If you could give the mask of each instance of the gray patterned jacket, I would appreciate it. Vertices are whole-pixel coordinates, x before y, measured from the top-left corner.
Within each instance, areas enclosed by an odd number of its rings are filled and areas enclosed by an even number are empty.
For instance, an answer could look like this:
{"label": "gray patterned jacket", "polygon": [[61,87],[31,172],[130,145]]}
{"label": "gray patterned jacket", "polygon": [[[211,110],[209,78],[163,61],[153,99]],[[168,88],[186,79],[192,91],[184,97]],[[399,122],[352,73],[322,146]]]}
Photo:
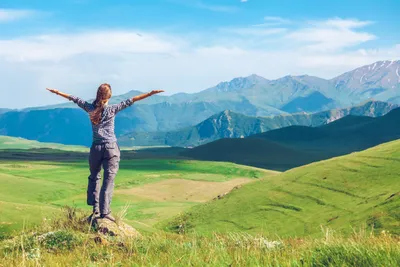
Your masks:
{"label": "gray patterned jacket", "polygon": [[[118,104],[110,105],[105,105],[104,109],[100,123],[96,125],[92,123],[93,143],[96,144],[100,144],[118,142],[114,132],[115,126],[115,115],[120,111],[130,106],[134,103],[130,98]],[[70,96],[70,100],[77,104],[82,109],[89,113],[95,110],[95,104],[87,102],[79,98],[74,96]]]}

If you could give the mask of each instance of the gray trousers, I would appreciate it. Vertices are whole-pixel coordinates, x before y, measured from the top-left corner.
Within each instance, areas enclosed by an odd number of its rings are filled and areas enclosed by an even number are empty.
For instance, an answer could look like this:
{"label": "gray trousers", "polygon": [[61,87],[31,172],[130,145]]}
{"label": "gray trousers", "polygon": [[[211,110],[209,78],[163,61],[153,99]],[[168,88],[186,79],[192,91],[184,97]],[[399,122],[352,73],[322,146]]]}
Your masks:
{"label": "gray trousers", "polygon": [[[106,215],[111,213],[110,206],[112,198],[114,186],[114,180],[119,168],[120,156],[120,150],[118,145],[115,141],[114,143],[94,144],[91,146],[89,159],[90,171],[90,176],[88,177],[87,204],[93,206],[93,211],[98,211],[102,214]],[[104,176],[102,185],[100,190],[101,168],[103,167],[104,171]]]}

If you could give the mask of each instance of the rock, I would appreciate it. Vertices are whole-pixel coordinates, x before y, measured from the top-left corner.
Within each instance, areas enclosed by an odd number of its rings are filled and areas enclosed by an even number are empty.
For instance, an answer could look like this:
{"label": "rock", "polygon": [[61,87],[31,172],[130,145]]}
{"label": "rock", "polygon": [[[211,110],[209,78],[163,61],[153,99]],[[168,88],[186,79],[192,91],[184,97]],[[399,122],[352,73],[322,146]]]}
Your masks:
{"label": "rock", "polygon": [[104,245],[108,245],[109,243],[105,238],[99,235],[100,236],[96,236],[94,239],[94,242],[98,244]]}
{"label": "rock", "polygon": [[105,235],[113,236],[117,236],[125,238],[137,238],[141,236],[140,234],[137,230],[125,223],[121,222],[116,223],[111,221],[108,219],[96,218],[93,222],[94,227],[97,229],[98,233]]}

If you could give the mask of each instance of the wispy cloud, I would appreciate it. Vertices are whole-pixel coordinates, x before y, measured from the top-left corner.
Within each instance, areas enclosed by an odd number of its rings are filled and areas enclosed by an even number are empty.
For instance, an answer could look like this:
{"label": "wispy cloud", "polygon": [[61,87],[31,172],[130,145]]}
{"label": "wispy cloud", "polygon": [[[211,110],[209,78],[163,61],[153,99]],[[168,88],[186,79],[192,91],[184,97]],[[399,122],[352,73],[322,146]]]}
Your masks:
{"label": "wispy cloud", "polygon": [[28,37],[10,40],[0,40],[0,56],[9,61],[17,61],[21,62],[36,61],[57,61],[82,54],[109,54],[113,55],[120,54],[168,54],[177,52],[177,49],[182,49],[185,45],[183,40],[172,37],[164,37],[155,35],[151,33],[140,34],[136,31],[95,31],[93,32],[86,32],[74,34],[44,35]]}
{"label": "wispy cloud", "polygon": [[293,41],[298,42],[299,46],[306,45],[306,48],[316,51],[335,51],[354,46],[376,39],[376,35],[366,32],[362,32],[358,30],[372,23],[369,21],[364,21],[336,18],[317,22],[312,22],[307,26],[290,33],[287,37]]}
{"label": "wispy cloud", "polygon": [[195,7],[212,11],[217,12],[222,12],[233,13],[239,10],[238,9],[238,8],[234,6],[222,5],[218,5],[210,4],[200,1],[199,1],[194,4]]}
{"label": "wispy cloud", "polygon": [[316,25],[323,26],[338,28],[344,29],[348,29],[361,28],[369,25],[374,23],[371,21],[361,21],[357,19],[347,19],[335,18],[333,19],[329,19],[325,21],[320,22],[316,22]]}
{"label": "wispy cloud", "polygon": [[266,16],[264,17],[264,21],[263,23],[254,25],[255,26],[261,27],[276,26],[286,24],[290,24],[291,22],[290,20],[282,18],[283,17],[271,16]]}
{"label": "wispy cloud", "polygon": [[239,10],[237,6],[231,5],[226,5],[214,4],[210,3],[200,0],[166,0],[169,2],[194,8],[202,9],[211,11],[215,12],[234,13],[238,11]]}
{"label": "wispy cloud", "polygon": [[272,28],[254,27],[244,27],[240,28],[228,28],[220,29],[225,32],[230,33],[241,35],[264,36],[265,37],[266,36],[280,34],[285,32],[288,30],[285,28]]}
{"label": "wispy cloud", "polygon": [[9,22],[18,20],[23,19],[27,17],[29,17],[35,14],[36,12],[32,10],[28,10],[8,9],[1,9],[0,7],[0,23]]}
{"label": "wispy cloud", "polygon": [[288,30],[284,24],[289,24],[290,22],[289,20],[279,17],[268,16],[264,18],[265,23],[248,26],[244,27],[226,28],[220,30],[226,33],[230,33],[244,36],[265,37],[272,35],[281,34],[287,32]]}

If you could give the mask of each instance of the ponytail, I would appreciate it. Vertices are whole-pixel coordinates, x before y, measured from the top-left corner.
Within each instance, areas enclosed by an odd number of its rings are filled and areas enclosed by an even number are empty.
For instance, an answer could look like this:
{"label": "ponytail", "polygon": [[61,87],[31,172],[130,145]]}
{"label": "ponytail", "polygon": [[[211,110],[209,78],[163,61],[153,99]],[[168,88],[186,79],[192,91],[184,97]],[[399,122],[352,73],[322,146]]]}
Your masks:
{"label": "ponytail", "polygon": [[98,102],[97,101],[96,106],[95,110],[90,113],[90,119],[92,123],[96,125],[100,123],[105,104],[107,101],[108,100],[104,100],[100,102]]}
{"label": "ponytail", "polygon": [[101,120],[103,111],[104,111],[104,107],[107,102],[111,97],[111,86],[108,84],[103,84],[99,86],[96,99],[93,104],[96,108],[91,112],[90,113],[90,118],[91,122],[95,125],[99,124]]}

